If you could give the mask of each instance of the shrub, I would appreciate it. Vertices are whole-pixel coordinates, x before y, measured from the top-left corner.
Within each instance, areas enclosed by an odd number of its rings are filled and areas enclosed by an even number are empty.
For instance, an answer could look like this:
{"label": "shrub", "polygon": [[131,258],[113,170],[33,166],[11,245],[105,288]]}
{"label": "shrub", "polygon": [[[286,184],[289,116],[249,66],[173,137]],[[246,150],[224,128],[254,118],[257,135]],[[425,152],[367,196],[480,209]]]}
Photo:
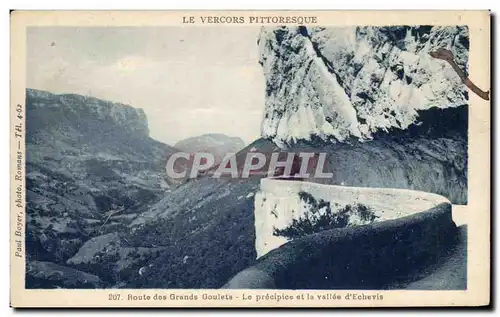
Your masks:
{"label": "shrub", "polygon": [[273,233],[274,236],[281,236],[289,239],[293,239],[305,236],[313,233],[336,228],[345,228],[351,225],[351,217],[357,217],[361,220],[362,224],[373,223],[378,216],[366,205],[358,204],[345,206],[336,211],[332,211],[330,202],[325,201],[321,199],[318,201],[310,194],[306,192],[300,192],[298,197],[309,206],[309,210],[302,216],[297,219],[293,219],[292,223],[288,227],[281,229],[274,228]]}

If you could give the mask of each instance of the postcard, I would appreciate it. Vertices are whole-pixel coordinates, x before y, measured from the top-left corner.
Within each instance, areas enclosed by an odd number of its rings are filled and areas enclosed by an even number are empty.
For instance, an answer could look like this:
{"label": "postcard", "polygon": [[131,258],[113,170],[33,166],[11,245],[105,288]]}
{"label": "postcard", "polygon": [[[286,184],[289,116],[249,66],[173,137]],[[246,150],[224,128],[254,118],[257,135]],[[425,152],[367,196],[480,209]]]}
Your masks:
{"label": "postcard", "polygon": [[490,66],[490,11],[12,11],[11,16],[11,85],[10,126],[11,197],[10,220],[11,307],[402,307],[485,306],[490,304]]}

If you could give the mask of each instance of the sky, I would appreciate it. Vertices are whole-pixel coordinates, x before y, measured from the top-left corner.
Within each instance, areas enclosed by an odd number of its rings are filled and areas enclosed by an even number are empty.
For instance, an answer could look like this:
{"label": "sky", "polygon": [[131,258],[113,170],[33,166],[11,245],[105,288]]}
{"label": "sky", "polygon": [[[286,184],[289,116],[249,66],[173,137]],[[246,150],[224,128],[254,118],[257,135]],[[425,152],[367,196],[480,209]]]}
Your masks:
{"label": "sky", "polygon": [[258,138],[264,109],[265,83],[259,62],[257,39],[260,29],[256,27],[101,27],[37,27],[28,29],[27,48],[27,87],[58,93],[75,93],[127,104],[145,111],[152,138],[171,145],[185,138],[208,133],[220,133],[241,137],[246,144]]}

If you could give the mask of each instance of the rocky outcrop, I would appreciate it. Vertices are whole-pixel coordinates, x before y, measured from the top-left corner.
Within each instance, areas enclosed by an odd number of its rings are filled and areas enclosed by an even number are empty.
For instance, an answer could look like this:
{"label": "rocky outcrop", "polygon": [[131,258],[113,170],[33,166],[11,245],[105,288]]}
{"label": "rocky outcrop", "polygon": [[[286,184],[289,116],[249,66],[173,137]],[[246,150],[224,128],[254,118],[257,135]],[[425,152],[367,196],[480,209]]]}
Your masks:
{"label": "rocky outcrop", "polygon": [[139,137],[149,137],[149,131],[146,116],[143,110],[127,105],[103,100],[92,97],[73,94],[63,94],[59,95],[44,91],[33,89],[27,89],[26,94],[26,98],[32,109],[59,115],[51,118],[47,117],[43,121],[30,122],[30,126],[34,124],[40,127],[46,127],[50,123],[61,127],[68,121],[58,119],[64,119],[70,120],[79,117],[79,121],[74,121],[73,124],[79,127],[82,132],[92,132],[96,133],[102,130],[102,124],[106,124],[122,132],[133,134]]}
{"label": "rocky outcrop", "polygon": [[419,118],[417,111],[434,107],[443,108],[460,106],[467,103],[468,93],[457,74],[444,62],[432,58],[428,53],[436,48],[445,47],[453,52],[460,67],[466,71],[468,56],[468,31],[466,27],[412,26],[394,26],[390,27],[348,27],[344,28],[294,27],[263,28],[259,39],[260,59],[266,81],[266,103],[265,118],[262,124],[262,135],[283,146],[301,139],[310,139],[313,135],[324,140],[345,141],[352,137],[359,139],[370,139],[374,132],[394,128],[405,129]]}

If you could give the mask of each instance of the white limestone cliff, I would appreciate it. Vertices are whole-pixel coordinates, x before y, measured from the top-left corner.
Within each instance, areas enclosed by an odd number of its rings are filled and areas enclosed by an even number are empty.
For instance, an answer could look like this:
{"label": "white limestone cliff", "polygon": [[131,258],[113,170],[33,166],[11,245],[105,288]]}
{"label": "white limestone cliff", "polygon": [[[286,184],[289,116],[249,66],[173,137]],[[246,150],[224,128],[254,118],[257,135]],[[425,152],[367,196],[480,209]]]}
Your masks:
{"label": "white limestone cliff", "polygon": [[431,58],[428,53],[440,47],[449,48],[454,54],[459,65],[467,72],[468,45],[468,31],[466,27],[396,26],[391,27],[363,27],[323,28],[289,27],[263,28],[259,38],[260,60],[266,80],[266,109],[261,128],[262,136],[271,139],[278,144],[285,145],[301,139],[309,140],[313,135],[325,140],[344,141],[352,137],[359,139],[370,139],[373,132],[393,128],[404,129],[418,120],[416,111],[434,107],[445,108],[467,104],[468,93],[457,74],[445,62]]}

